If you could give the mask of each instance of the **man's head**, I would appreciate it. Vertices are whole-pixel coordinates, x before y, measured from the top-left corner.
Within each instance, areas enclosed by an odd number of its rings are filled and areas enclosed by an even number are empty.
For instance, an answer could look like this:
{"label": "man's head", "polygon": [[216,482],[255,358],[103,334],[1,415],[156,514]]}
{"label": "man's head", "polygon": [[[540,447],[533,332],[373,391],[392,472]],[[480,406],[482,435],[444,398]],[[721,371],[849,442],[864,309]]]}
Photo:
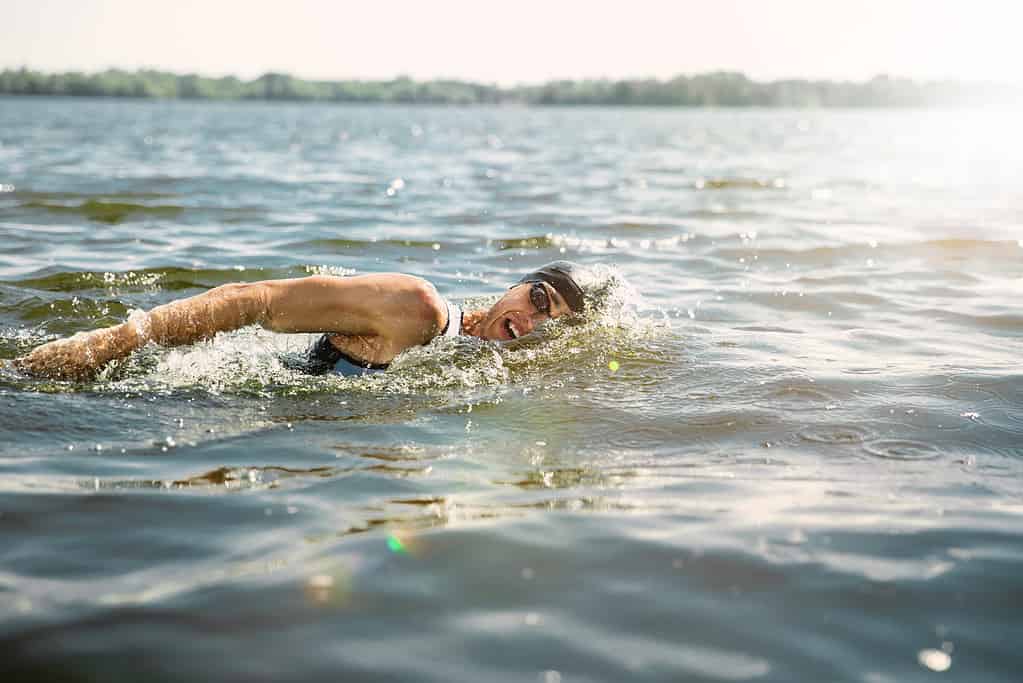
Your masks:
{"label": "man's head", "polygon": [[566,261],[555,261],[527,274],[486,312],[477,329],[478,336],[492,340],[512,340],[532,332],[537,325],[569,313],[582,311],[584,304],[584,283],[588,274],[582,266]]}

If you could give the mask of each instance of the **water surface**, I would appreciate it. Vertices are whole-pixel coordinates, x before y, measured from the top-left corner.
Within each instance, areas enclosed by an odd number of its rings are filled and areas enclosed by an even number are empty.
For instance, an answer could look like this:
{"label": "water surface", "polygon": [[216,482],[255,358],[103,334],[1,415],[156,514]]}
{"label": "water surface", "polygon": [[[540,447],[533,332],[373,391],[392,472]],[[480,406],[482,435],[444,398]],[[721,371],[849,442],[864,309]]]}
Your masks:
{"label": "water surface", "polygon": [[0,358],[9,359],[46,340],[121,321],[127,314],[232,281],[398,270],[426,277],[451,299],[486,304],[526,270],[559,257],[605,267],[618,284],[613,302],[586,324],[555,326],[541,343],[508,348],[468,343],[439,344],[404,356],[389,373],[365,381],[309,377],[290,366],[311,339],[247,329],[181,350],[150,347],[93,383],[75,384],[30,379],[0,367],[0,669],[5,680],[833,681],[1018,681],[1023,597],[1023,385],[1019,371],[1023,325],[1023,141],[1009,112],[846,112],[476,109],[92,101],[0,98]]}

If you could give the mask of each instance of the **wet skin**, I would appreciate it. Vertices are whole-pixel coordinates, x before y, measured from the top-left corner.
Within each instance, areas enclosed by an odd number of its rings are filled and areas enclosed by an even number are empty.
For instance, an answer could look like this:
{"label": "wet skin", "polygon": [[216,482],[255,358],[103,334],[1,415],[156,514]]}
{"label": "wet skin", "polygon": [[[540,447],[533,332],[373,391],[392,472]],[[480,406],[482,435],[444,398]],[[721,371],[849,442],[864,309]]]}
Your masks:
{"label": "wet skin", "polygon": [[[530,333],[539,325],[546,321],[570,313],[571,309],[560,294],[549,283],[523,283],[511,288],[503,297],[487,310],[479,321],[475,323],[470,333],[488,340],[508,341]],[[541,287],[548,299],[544,303],[542,293],[530,291],[535,286]],[[549,311],[542,310],[549,307]]]}

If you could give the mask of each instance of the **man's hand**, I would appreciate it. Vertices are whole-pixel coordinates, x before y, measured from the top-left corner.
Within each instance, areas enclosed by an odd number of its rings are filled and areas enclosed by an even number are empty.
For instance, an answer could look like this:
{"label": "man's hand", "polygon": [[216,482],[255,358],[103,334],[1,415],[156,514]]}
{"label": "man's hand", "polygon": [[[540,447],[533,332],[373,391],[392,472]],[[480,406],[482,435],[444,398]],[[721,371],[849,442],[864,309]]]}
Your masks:
{"label": "man's hand", "polygon": [[91,379],[111,360],[125,357],[138,347],[138,337],[134,329],[128,325],[120,325],[78,334],[70,338],[58,340],[40,346],[25,356],[14,360],[15,366],[31,374],[55,379],[81,381]]}

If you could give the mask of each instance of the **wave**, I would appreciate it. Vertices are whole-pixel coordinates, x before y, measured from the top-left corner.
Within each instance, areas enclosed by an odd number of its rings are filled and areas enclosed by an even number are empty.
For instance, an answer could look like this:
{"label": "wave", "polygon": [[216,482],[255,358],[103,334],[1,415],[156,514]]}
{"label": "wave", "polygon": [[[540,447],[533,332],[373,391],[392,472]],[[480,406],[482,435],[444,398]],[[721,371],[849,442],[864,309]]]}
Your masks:
{"label": "wave", "polygon": [[692,187],[697,190],[730,190],[734,189],[751,190],[779,190],[788,188],[785,180],[780,178],[767,179],[761,178],[735,177],[727,178],[700,178],[692,182]]}
{"label": "wave", "polygon": [[721,247],[715,250],[716,254],[724,258],[747,257],[751,251],[761,259],[799,259],[803,261],[816,262],[836,260],[845,257],[870,257],[919,255],[946,258],[956,256],[993,257],[1019,259],[1023,251],[1022,241],[1010,240],[988,240],[948,238],[942,239],[880,243],[876,239],[807,248],[789,248],[774,246],[763,246],[752,240],[745,240],[741,246]]}
{"label": "wave", "polygon": [[434,240],[391,239],[375,240],[366,240],[342,238],[321,238],[287,243],[280,246],[281,249],[291,250],[305,248],[311,248],[319,251],[337,253],[345,252],[355,249],[368,249],[380,246],[388,246],[419,249],[435,249],[440,243]]}
{"label": "wave", "polygon": [[255,280],[296,277],[317,273],[349,274],[351,270],[311,265],[300,265],[280,268],[202,268],[160,267],[121,272],[93,271],[61,271],[32,275],[24,279],[0,281],[0,285],[48,291],[73,293],[97,290],[124,292],[139,292],[174,291],[199,288],[205,289],[242,280]]}
{"label": "wave", "polygon": [[21,201],[43,201],[54,200],[58,201],[75,200],[122,201],[150,200],[159,199],[176,198],[180,195],[171,193],[145,192],[84,193],[80,192],[16,190],[9,195]]}
{"label": "wave", "polygon": [[111,224],[118,224],[133,216],[141,215],[147,217],[172,217],[180,214],[186,209],[179,205],[164,205],[144,204],[131,202],[90,199],[77,204],[68,204],[34,200],[21,203],[20,208],[44,210],[53,213],[71,214],[83,216],[93,221]]}

